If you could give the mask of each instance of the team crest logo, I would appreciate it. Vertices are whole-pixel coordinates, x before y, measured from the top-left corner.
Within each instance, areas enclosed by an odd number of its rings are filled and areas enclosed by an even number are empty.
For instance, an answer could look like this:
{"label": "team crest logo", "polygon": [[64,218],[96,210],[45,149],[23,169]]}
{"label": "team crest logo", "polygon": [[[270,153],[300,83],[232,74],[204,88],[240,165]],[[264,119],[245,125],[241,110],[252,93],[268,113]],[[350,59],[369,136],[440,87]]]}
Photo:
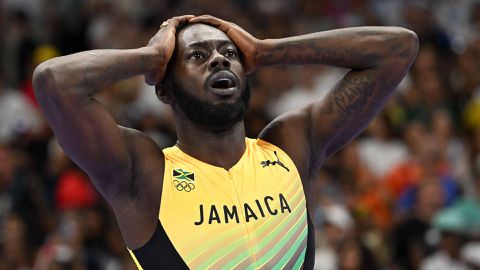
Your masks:
{"label": "team crest logo", "polygon": [[189,192],[195,189],[194,180],[195,182],[195,177],[193,172],[191,172],[181,169],[174,169],[173,172],[173,179],[174,177],[173,183],[174,187],[179,191],[184,191]]}

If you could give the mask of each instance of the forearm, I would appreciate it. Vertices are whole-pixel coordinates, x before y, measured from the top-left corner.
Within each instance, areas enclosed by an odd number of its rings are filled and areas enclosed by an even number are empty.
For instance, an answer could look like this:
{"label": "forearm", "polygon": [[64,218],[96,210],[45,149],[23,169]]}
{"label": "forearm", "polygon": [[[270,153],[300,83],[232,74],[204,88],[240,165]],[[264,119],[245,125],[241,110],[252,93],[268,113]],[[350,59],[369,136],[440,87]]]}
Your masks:
{"label": "forearm", "polygon": [[[58,89],[62,91],[72,89],[76,94],[87,97],[94,95],[98,90],[122,80],[138,75],[143,75],[156,69],[161,65],[163,60],[161,54],[148,47],[144,47],[139,49],[117,50],[95,50],[82,52],[66,56],[55,58],[43,63],[36,68],[34,74],[34,85],[41,85],[46,86],[51,90]],[[35,87],[38,88],[46,88],[44,87]]]}
{"label": "forearm", "polygon": [[413,32],[403,28],[395,27],[355,27],[321,32],[311,34],[280,39],[269,39],[261,41],[257,53],[257,62],[259,66],[266,66],[288,64],[292,65],[305,64],[323,64],[346,68],[361,70],[362,69],[374,69],[393,63],[389,60],[395,57],[409,61],[413,61],[416,53],[417,37]]}

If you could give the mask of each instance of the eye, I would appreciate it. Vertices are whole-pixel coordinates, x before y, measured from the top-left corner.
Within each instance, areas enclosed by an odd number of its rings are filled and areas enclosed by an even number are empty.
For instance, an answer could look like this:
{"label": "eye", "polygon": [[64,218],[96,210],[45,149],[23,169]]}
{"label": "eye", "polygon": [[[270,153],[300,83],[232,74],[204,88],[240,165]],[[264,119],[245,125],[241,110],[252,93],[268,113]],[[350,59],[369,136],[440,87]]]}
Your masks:
{"label": "eye", "polygon": [[194,52],[190,54],[188,58],[191,59],[204,59],[205,57],[205,55],[203,53],[199,52]]}
{"label": "eye", "polygon": [[238,54],[237,53],[235,50],[231,49],[232,50],[227,50],[225,54],[225,56],[230,58],[235,57],[237,57]]}

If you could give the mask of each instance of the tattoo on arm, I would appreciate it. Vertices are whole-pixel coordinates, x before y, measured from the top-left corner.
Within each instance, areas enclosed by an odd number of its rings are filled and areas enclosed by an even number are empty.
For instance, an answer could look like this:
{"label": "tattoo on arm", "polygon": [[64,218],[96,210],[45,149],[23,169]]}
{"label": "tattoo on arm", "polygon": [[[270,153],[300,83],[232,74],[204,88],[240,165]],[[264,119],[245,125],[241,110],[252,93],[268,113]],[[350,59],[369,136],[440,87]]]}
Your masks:
{"label": "tattoo on arm", "polygon": [[275,48],[269,56],[268,60],[265,60],[267,65],[274,65],[279,63],[286,64],[310,64],[321,63],[346,68],[356,68],[360,69],[367,68],[374,66],[380,61],[381,55],[375,52],[367,53],[359,48],[346,48],[340,49],[330,46],[326,46],[320,41],[314,40],[310,42],[304,41],[293,41],[286,43],[281,43],[275,46]]}
{"label": "tattoo on arm", "polygon": [[354,71],[349,72],[339,83],[321,105],[319,109],[319,116],[327,121],[321,119],[321,123],[330,123],[319,132],[317,127],[316,133],[321,132],[323,138],[328,142],[326,150],[326,157],[337,151],[340,147],[360,133],[381,108],[386,99],[391,91],[387,88],[391,87],[382,79],[372,74],[376,71]]}
{"label": "tattoo on arm", "polygon": [[[259,55],[260,62],[266,65],[287,64],[298,64],[319,63],[353,69],[364,69],[374,67],[382,61],[389,51],[398,54],[400,50],[405,56],[411,56],[411,52],[410,48],[405,49],[403,42],[399,39],[399,35],[394,31],[390,32],[384,29],[377,29],[370,27],[342,29],[317,33],[277,40],[270,41],[269,48]],[[390,51],[386,49],[390,47]]]}
{"label": "tattoo on arm", "polygon": [[393,57],[399,57],[405,59],[413,59],[416,50],[414,34],[403,29],[392,27],[360,27],[354,28],[340,29],[322,32],[276,40],[269,40],[265,41],[266,44],[257,56],[259,62],[266,66],[270,65],[285,64],[301,64],[318,63],[358,70],[372,68],[376,68],[387,59]]}
{"label": "tattoo on arm", "polygon": [[307,127],[309,146],[312,151],[311,155],[314,161],[310,163],[314,168],[318,168],[322,161],[360,133],[380,110],[386,100],[407,72],[414,60],[418,49],[418,39],[413,32],[398,27],[361,27],[355,28],[340,29],[278,40],[266,40],[264,47],[259,55],[260,62],[265,65],[288,64],[323,64],[351,69],[324,99],[307,107],[307,113],[310,117]]}
{"label": "tattoo on arm", "polygon": [[401,42],[397,41],[396,40],[388,49],[388,51],[390,55],[395,56],[402,58],[406,58],[411,57],[412,53],[412,48],[407,46]]}
{"label": "tattoo on arm", "polygon": [[375,81],[371,78],[366,76],[362,76],[357,78],[352,78],[352,76],[346,76],[339,86],[334,92],[334,99],[335,103],[340,110],[343,114],[350,115],[355,112],[365,108],[365,107],[374,94]]}

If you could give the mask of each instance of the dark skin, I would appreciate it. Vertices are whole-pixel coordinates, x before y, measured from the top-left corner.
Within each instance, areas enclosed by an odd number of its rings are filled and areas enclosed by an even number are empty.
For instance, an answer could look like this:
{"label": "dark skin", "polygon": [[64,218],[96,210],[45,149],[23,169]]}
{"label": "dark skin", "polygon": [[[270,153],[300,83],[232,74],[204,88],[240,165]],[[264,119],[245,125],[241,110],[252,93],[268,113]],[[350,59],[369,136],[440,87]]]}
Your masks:
{"label": "dark skin", "polygon": [[[144,75],[148,84],[157,86],[158,99],[173,106],[177,127],[178,145],[185,153],[210,164],[228,169],[239,160],[245,149],[245,133],[243,120],[221,131],[214,131],[191,122],[176,104],[170,88],[163,84],[167,64],[173,53],[176,42],[178,47],[174,72],[177,81],[187,92],[213,104],[234,102],[245,88],[246,75],[261,67],[283,64],[293,65],[314,63],[332,65],[351,69],[331,91],[324,100],[314,101],[300,109],[278,117],[261,132],[260,138],[276,145],[286,151],[295,163],[307,191],[308,181],[319,169],[323,161],[360,133],[377,113],[411,66],[418,50],[418,39],[412,31],[395,27],[369,27],[349,28],[275,40],[259,40],[236,25],[210,16],[180,16],[168,20],[169,25],[160,29],[146,47],[128,50],[94,50],[53,59],[38,66],[34,73],[34,87],[37,98],[57,138],[65,151],[90,177],[96,187],[112,206],[127,246],[131,249],[139,248],[149,240],[156,227],[161,196],[165,156],[152,140],[141,132],[118,126],[105,108],[92,97],[99,89],[135,75]],[[205,83],[206,78],[220,67],[233,73],[238,79],[238,84],[229,95],[216,95]],[[198,24],[181,31],[175,40],[178,23],[187,22]],[[311,195],[306,191],[307,201]]]}
{"label": "dark skin", "polygon": [[[178,51],[176,56],[178,64],[174,66],[175,79],[186,91],[202,100],[213,104],[224,103],[230,104],[240,97],[246,83],[246,76],[235,45],[226,34],[210,26],[199,24],[190,27],[179,33],[177,40],[178,44]],[[174,90],[167,88],[157,92],[161,100],[173,105],[175,123],[182,123],[177,126],[178,146],[186,153],[210,164],[228,169],[234,165],[241,157],[245,149],[245,132],[243,122],[237,122],[227,130],[213,132],[207,128],[198,126],[187,118],[180,108],[174,105],[174,101],[170,92]],[[233,95],[222,96],[216,95],[204,86],[208,76],[213,73],[225,69],[231,71],[240,80]],[[211,154],[212,149],[216,149],[216,155]],[[198,138],[202,138],[202,143],[198,144]]]}

